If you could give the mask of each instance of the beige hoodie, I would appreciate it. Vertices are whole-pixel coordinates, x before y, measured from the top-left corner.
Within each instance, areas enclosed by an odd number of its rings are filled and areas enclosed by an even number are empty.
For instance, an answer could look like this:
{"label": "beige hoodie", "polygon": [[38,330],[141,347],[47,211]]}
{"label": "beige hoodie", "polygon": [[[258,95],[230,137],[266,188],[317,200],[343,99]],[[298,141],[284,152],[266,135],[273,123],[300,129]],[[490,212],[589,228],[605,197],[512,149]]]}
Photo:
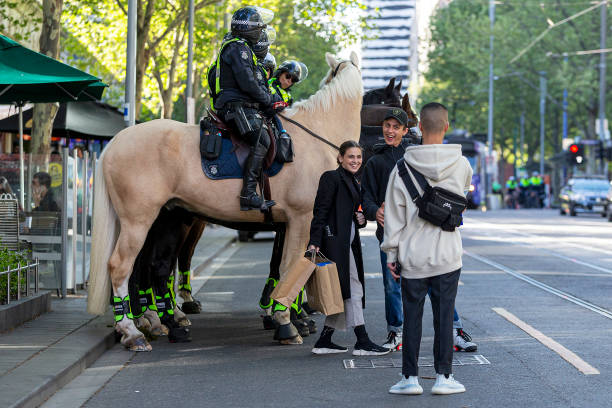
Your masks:
{"label": "beige hoodie", "polygon": [[[387,255],[387,263],[399,261],[402,267],[401,277],[411,279],[420,279],[452,272],[462,267],[462,244],[459,228],[449,233],[417,216],[418,210],[397,170],[397,165],[391,173],[386,192],[384,216],[384,240],[380,247]],[[466,194],[471,183],[472,170],[466,158],[462,156],[460,144],[437,144],[407,147],[403,159],[425,176],[431,186],[438,186],[460,195]],[[423,192],[414,178],[412,178],[421,196]]]}

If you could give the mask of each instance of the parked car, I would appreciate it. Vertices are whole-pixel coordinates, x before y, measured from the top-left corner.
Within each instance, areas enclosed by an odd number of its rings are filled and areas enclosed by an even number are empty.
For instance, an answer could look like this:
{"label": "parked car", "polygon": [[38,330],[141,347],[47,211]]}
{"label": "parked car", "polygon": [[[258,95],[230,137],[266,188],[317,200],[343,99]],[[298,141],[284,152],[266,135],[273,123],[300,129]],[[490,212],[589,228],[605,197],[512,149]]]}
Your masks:
{"label": "parked car", "polygon": [[576,177],[569,179],[567,185],[562,188],[559,196],[560,200],[560,215],[566,215],[575,216],[579,213],[594,213],[599,214],[603,217],[606,217],[608,208],[608,196],[610,188],[610,183],[606,178],[593,176],[589,177],[584,176],[582,177]]}

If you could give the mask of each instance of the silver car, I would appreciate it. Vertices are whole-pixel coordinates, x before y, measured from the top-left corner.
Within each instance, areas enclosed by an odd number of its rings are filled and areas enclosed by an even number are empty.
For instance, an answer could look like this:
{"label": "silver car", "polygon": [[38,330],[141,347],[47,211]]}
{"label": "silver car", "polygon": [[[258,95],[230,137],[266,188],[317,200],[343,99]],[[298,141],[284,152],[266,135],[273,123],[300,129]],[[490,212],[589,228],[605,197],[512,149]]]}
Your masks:
{"label": "silver car", "polygon": [[599,213],[602,217],[606,217],[608,208],[608,196],[610,188],[610,184],[608,180],[602,177],[576,177],[568,180],[567,186],[563,187],[559,196],[561,205],[560,210],[560,215],[566,215],[575,216],[579,213]]}

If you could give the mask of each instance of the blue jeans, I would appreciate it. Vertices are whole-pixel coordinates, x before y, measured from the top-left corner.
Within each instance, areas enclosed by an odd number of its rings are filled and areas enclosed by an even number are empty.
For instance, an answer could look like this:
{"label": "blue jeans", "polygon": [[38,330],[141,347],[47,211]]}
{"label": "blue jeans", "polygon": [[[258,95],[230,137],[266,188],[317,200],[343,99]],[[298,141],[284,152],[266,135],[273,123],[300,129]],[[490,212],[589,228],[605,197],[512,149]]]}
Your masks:
{"label": "blue jeans", "polygon": [[[403,314],[402,303],[401,286],[399,282],[396,282],[387,267],[387,256],[385,252],[380,251],[381,263],[385,296],[385,312],[387,324],[387,331],[401,332],[403,324]],[[463,328],[462,322],[455,308],[454,311],[453,328]]]}
{"label": "blue jeans", "polygon": [[381,251],[380,252],[385,298],[385,313],[388,331],[401,332],[403,324],[403,314],[402,301],[401,286],[399,282],[396,282],[387,266],[387,256],[385,252]]}

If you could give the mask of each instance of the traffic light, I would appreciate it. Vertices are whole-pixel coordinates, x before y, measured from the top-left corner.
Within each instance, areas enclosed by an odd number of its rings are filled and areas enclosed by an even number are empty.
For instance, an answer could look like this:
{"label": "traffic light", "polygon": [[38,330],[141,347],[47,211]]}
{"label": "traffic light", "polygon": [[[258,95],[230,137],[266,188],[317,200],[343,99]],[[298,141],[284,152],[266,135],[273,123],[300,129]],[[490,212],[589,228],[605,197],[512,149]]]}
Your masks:
{"label": "traffic light", "polygon": [[584,146],[579,143],[574,143],[569,146],[568,151],[567,158],[569,163],[573,165],[578,165],[583,164],[586,160],[584,152]]}

